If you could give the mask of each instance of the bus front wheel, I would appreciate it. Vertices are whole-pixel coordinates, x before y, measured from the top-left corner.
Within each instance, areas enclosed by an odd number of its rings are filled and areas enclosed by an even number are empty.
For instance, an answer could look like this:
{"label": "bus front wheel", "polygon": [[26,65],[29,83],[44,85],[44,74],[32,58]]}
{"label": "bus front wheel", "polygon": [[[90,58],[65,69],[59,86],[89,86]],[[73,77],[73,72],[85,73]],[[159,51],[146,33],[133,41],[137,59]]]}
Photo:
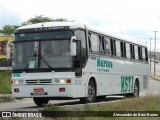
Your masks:
{"label": "bus front wheel", "polygon": [[93,81],[90,81],[88,85],[87,97],[83,98],[82,98],[79,100],[83,103],[92,103],[96,101],[96,89],[95,85]]}
{"label": "bus front wheel", "polygon": [[49,100],[50,99],[45,98],[35,97],[33,99],[34,103],[38,106],[43,106],[47,104],[48,104]]}

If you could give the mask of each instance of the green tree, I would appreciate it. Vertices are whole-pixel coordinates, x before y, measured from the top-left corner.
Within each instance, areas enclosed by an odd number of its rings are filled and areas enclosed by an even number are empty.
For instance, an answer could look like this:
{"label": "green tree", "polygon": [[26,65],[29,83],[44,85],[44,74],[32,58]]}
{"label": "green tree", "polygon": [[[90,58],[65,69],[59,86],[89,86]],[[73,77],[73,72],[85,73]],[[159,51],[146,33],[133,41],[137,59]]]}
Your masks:
{"label": "green tree", "polygon": [[28,25],[32,24],[45,22],[49,22],[53,21],[51,18],[45,17],[41,15],[39,16],[35,16],[34,18],[30,18],[28,21],[22,23],[22,27],[24,25]]}
{"label": "green tree", "polygon": [[38,23],[47,22],[60,21],[69,21],[67,19],[61,18],[54,19],[47,17],[45,17],[42,15],[38,16],[33,17],[35,18],[31,18],[27,21],[22,23],[22,26],[27,25]]}
{"label": "green tree", "polygon": [[16,29],[21,26],[18,25],[5,25],[5,27],[4,25],[0,31],[1,33],[6,34],[13,34],[15,30]]}

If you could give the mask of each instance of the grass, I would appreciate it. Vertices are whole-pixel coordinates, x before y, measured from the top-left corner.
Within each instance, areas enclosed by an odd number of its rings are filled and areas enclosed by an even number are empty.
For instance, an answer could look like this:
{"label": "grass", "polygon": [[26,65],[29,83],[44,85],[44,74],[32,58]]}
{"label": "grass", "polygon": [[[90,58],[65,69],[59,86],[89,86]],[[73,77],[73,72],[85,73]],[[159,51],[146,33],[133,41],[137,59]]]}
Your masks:
{"label": "grass", "polygon": [[104,104],[90,105],[87,107],[87,110],[102,111],[160,111],[160,97],[148,96],[146,97],[137,99],[133,99],[123,100],[119,102],[111,103]]}
{"label": "grass", "polygon": [[[121,101],[108,103],[96,104],[88,104],[83,106],[85,107],[79,106],[70,107],[64,108],[66,107],[60,107],[52,105],[49,105],[45,106],[43,112],[45,113],[49,113],[50,117],[53,113],[53,116],[55,116],[55,114],[59,113],[63,114],[63,112],[66,114],[78,114],[79,111],[79,114],[81,110],[82,110],[87,113],[88,112],[94,112],[92,113],[96,116],[99,116],[100,111],[104,113],[106,112],[111,113],[109,112],[113,111],[112,116],[114,112],[123,111],[126,113],[130,111],[131,113],[134,112],[136,113],[136,111],[144,112],[149,111],[150,113],[150,111],[154,113],[155,112],[160,111],[160,96],[147,96],[147,97],[135,99],[125,99]],[[154,120],[155,119],[159,120],[159,117],[151,117],[153,118],[147,117],[87,117],[87,114],[86,117],[56,117],[56,119],[65,120],[79,120],[83,119],[92,120],[107,120],[105,119],[114,120],[136,120],[147,120],[151,119]],[[65,113],[64,111],[69,111]],[[78,112],[73,112],[73,111],[77,111]],[[49,111],[51,112],[48,112]],[[58,111],[60,112],[57,112]],[[98,112],[95,112],[96,111]],[[95,115],[96,114],[98,115]]]}
{"label": "grass", "polygon": [[10,95],[6,95],[9,94],[11,94],[11,71],[4,71],[0,70],[0,95],[3,95],[1,96],[0,97],[0,103],[6,102],[14,100]]}
{"label": "grass", "polygon": [[0,94],[11,94],[11,71],[4,71],[0,70]]}

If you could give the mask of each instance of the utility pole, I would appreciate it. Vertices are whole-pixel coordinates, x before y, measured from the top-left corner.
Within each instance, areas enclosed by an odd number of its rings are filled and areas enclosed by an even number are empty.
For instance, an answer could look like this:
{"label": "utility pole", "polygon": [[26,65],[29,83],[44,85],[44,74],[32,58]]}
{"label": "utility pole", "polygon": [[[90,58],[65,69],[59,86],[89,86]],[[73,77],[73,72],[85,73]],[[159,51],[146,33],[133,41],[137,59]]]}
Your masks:
{"label": "utility pole", "polygon": [[152,31],[155,32],[155,38],[154,51],[154,77],[156,74],[156,33],[159,31]]}
{"label": "utility pole", "polygon": [[150,72],[151,70],[151,39],[153,38],[150,38]]}
{"label": "utility pole", "polygon": [[158,60],[158,48],[157,50],[157,62]]}

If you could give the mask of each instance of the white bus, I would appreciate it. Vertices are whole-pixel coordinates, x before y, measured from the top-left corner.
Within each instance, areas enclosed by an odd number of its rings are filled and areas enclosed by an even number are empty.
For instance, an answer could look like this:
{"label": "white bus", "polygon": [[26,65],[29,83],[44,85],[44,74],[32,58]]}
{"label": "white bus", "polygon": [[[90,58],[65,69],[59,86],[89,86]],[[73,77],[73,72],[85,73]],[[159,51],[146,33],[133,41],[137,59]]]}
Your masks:
{"label": "white bus", "polygon": [[108,95],[122,95],[135,97],[139,97],[139,92],[147,88],[148,84],[148,75],[149,71],[147,47],[140,43],[124,39],[107,34],[105,32],[101,32],[78,22],[50,22],[46,23],[41,23],[20,27],[14,32],[15,38],[13,42],[14,48],[12,67],[13,71],[11,81],[12,79],[12,96],[18,98],[23,98],[32,97],[36,105],[41,106],[48,103],[49,100],[62,99],[80,99],[81,102],[88,103],[103,99]]}

